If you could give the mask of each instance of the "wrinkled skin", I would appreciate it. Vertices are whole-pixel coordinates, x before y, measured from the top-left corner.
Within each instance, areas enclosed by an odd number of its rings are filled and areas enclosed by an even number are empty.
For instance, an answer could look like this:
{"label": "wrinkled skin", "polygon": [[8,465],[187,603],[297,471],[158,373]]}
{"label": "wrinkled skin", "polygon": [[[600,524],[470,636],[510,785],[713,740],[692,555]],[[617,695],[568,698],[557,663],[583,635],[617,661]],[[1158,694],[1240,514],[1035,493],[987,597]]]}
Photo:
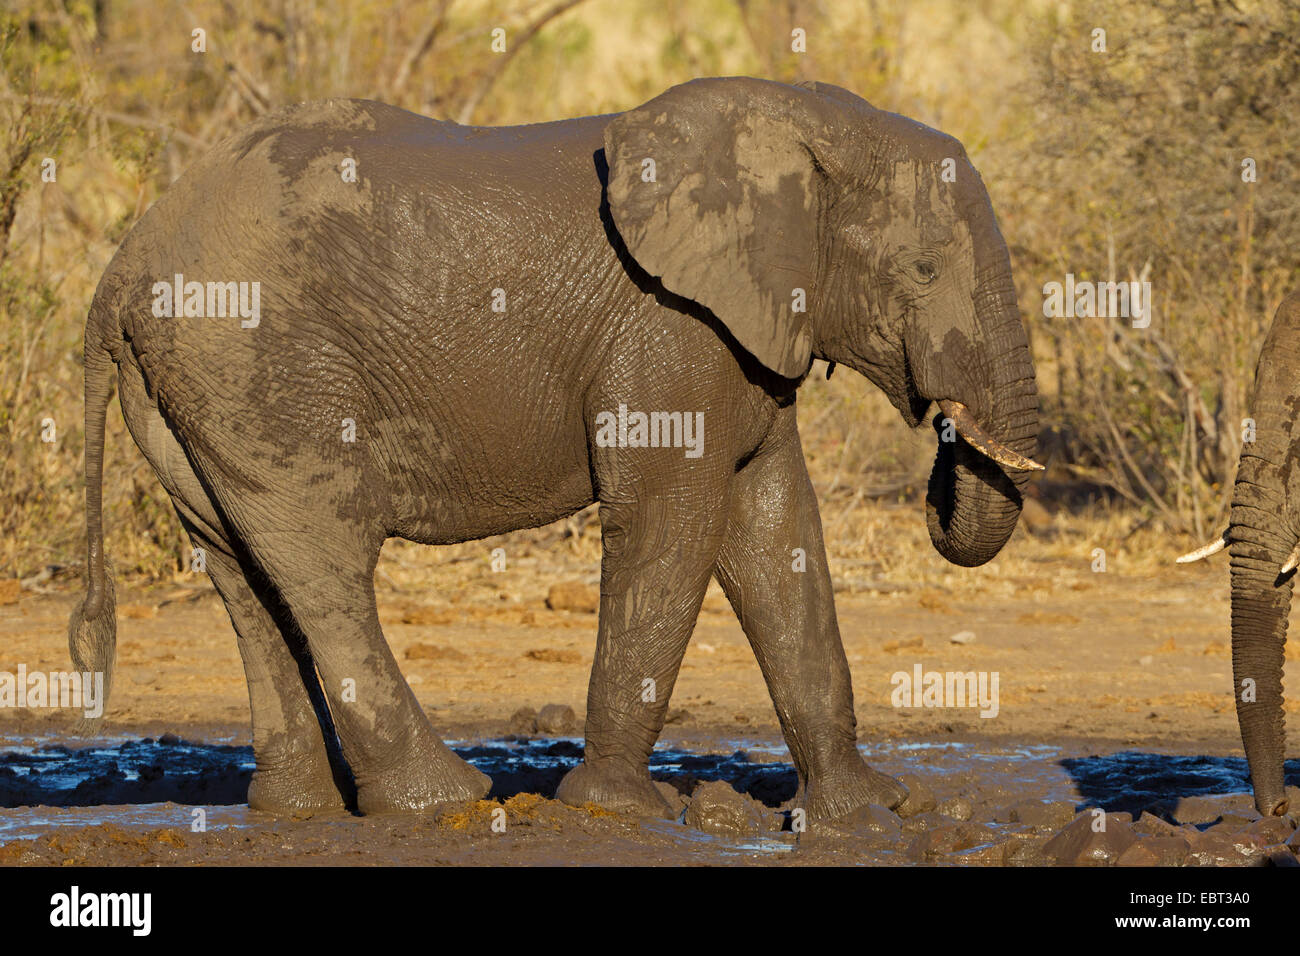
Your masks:
{"label": "wrinkled skin", "polygon": [[1232,651],[1236,708],[1258,811],[1263,815],[1286,814],[1289,805],[1283,787],[1284,725],[1282,674],[1294,571],[1281,573],[1300,536],[1300,448],[1295,425],[1300,418],[1300,295],[1292,294],[1278,309],[1258,361],[1252,412],[1256,426],[1255,442],[1243,444],[1233,495],[1230,523],[1226,536],[1231,557]]}
{"label": "wrinkled skin", "polygon": [[[249,803],[276,812],[339,805],[352,781],[359,811],[409,810],[484,795],[490,782],[441,743],[400,673],[379,627],[371,575],[386,537],[443,545],[545,524],[599,501],[603,543],[599,631],[587,705],[585,761],[561,782],[560,799],[655,815],[668,813],[647,766],[710,576],[721,581],[759,661],[801,781],[800,800],[811,818],[836,818],[870,802],[896,807],[907,791],[862,761],[819,517],[797,434],[795,395],[815,356],[855,369],[876,384],[913,426],[936,400],[962,401],[988,435],[1029,456],[1036,442],[1038,400],[1006,251],[982,182],[955,140],[826,85],[790,86],[741,78],[693,81],[624,114],[504,129],[459,127],[368,101],[332,101],[295,107],[264,118],[218,147],[177,182],[131,232],[99,285],[86,330],[89,593],[70,630],[76,661],[107,670],[113,651],[111,578],[104,572],[99,509],[103,417],[114,363],[130,432],[169,492],[231,615],[248,677],[257,763]],[[960,439],[941,442],[926,508],[934,546],[953,563],[978,566],[998,553],[1017,521],[1024,473],[1008,474]],[[261,325],[242,329],[237,318],[153,318],[151,286],[180,272],[190,281],[261,281]],[[627,409],[704,413],[703,454],[689,458],[681,448],[600,446],[597,415]],[[356,159],[358,182],[339,176],[346,158]],[[343,419],[355,421],[356,442],[341,440]],[[494,289],[503,290],[506,312],[491,311]],[[806,571],[793,571],[793,550],[806,552]]]}

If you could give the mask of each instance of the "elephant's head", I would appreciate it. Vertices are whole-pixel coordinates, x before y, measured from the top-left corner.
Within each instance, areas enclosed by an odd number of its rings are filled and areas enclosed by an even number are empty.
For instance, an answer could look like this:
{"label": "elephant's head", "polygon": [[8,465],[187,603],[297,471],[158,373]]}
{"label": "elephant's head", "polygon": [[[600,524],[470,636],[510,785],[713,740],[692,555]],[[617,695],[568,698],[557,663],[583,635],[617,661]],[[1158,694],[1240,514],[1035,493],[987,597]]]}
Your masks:
{"label": "elephant's head", "polygon": [[1280,305],[1262,348],[1257,368],[1252,408],[1256,440],[1243,444],[1234,489],[1229,527],[1221,539],[1178,560],[1184,562],[1199,559],[1227,547],[1231,556],[1232,654],[1237,715],[1251,775],[1257,809],[1264,815],[1286,814],[1288,807],[1283,785],[1284,727],[1282,673],[1294,572],[1300,561],[1300,431],[1295,427],[1300,411],[1300,294],[1293,294]]}
{"label": "elephant's head", "polygon": [[1007,249],[983,184],[958,141],[901,116],[880,111],[843,89],[822,84],[792,86],[740,77],[688,82],[611,121],[605,132],[609,208],[614,223],[636,262],[672,292],[706,306],[760,363],[782,376],[799,380],[816,357],[855,368],[882,389],[910,425],[917,425],[936,402],[962,438],[940,443],[927,496],[927,522],[936,550],[957,565],[978,566],[995,556],[1014,530],[1037,436],[1037,395],[1026,333],[1018,314]]}

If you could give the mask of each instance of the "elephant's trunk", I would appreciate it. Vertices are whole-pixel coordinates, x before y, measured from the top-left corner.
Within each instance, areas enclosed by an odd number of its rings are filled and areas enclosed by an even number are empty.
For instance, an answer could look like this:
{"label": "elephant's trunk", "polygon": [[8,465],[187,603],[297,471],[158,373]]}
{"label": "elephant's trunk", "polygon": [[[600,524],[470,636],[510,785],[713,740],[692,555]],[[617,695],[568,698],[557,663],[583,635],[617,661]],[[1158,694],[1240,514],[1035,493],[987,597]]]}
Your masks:
{"label": "elephant's trunk", "polygon": [[1262,351],[1256,378],[1254,408],[1256,440],[1243,446],[1234,489],[1228,540],[1231,557],[1232,651],[1236,708],[1258,811],[1265,815],[1286,813],[1287,807],[1283,781],[1284,723],[1282,676],[1293,575],[1282,570],[1298,541],[1292,505],[1291,471],[1297,452],[1292,438],[1296,368],[1300,368],[1300,298],[1292,298],[1279,309]]}
{"label": "elephant's trunk", "polygon": [[1290,579],[1278,586],[1277,570],[1285,551],[1277,552],[1260,540],[1268,535],[1236,526],[1235,507],[1233,533],[1245,537],[1231,544],[1232,661],[1237,714],[1252,781],[1256,807],[1263,815],[1284,814],[1287,808],[1283,785],[1284,716],[1282,702],[1282,675],[1285,639],[1292,587]]}
{"label": "elephant's trunk", "polygon": [[[992,560],[1014,531],[1023,502],[1021,492],[1031,472],[1013,468],[1005,469],[964,441],[940,441],[926,499],[926,523],[935,549],[950,562],[962,566],[977,566]],[[1038,400],[1026,333],[1020,319],[1008,263],[978,285],[973,299],[987,357],[988,389],[979,424],[983,431],[1019,455],[1032,459],[1037,442]]]}

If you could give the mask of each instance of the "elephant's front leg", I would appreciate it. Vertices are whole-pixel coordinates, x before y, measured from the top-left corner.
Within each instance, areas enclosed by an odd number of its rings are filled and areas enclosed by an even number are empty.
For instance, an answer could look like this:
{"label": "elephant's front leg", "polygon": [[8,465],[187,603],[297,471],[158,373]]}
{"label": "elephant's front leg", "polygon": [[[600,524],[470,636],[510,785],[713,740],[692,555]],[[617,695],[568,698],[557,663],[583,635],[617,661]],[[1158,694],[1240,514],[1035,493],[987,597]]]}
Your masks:
{"label": "elephant's front leg", "polygon": [[904,801],[908,790],[895,780],[868,767],[858,751],[850,673],[840,637],[815,494],[807,474],[792,407],[781,412],[785,419],[774,432],[769,444],[738,473],[733,489],[726,535],[717,566],[718,577],[755,652],[799,776],[802,805],[812,819],[834,819],[868,803],[894,808]]}
{"label": "elephant's front leg", "polygon": [[563,778],[557,797],[574,806],[590,802],[622,812],[671,817],[673,812],[651,782],[647,762],[664,724],[669,699],[709,581],[726,520],[718,499],[726,494],[726,477],[719,474],[714,481],[667,487],[637,481],[632,498],[601,502],[603,551],[599,632],[587,703],[585,761]]}

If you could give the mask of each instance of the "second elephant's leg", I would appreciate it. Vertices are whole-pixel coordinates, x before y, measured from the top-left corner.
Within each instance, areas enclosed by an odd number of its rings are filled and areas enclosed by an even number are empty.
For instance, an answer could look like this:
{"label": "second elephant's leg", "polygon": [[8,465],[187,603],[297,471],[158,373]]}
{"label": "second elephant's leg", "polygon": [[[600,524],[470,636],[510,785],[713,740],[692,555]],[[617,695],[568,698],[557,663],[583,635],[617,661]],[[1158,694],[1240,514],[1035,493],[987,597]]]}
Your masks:
{"label": "second elephant's leg", "polygon": [[720,540],[722,517],[715,501],[711,510],[706,498],[678,489],[657,494],[643,488],[630,500],[601,502],[603,551],[599,633],[588,693],[585,761],[566,776],[559,787],[558,798],[574,806],[590,802],[619,811],[670,817],[672,810],[650,781],[648,758],[664,725],[669,699],[707,587]]}
{"label": "second elephant's leg", "polygon": [[895,780],[868,767],[858,750],[850,673],[840,637],[814,490],[808,477],[791,406],[771,440],[735,477],[726,537],[719,556],[717,574],[757,657],[800,779],[802,804],[811,818],[831,819],[869,803],[895,808],[906,798],[907,790]]}

